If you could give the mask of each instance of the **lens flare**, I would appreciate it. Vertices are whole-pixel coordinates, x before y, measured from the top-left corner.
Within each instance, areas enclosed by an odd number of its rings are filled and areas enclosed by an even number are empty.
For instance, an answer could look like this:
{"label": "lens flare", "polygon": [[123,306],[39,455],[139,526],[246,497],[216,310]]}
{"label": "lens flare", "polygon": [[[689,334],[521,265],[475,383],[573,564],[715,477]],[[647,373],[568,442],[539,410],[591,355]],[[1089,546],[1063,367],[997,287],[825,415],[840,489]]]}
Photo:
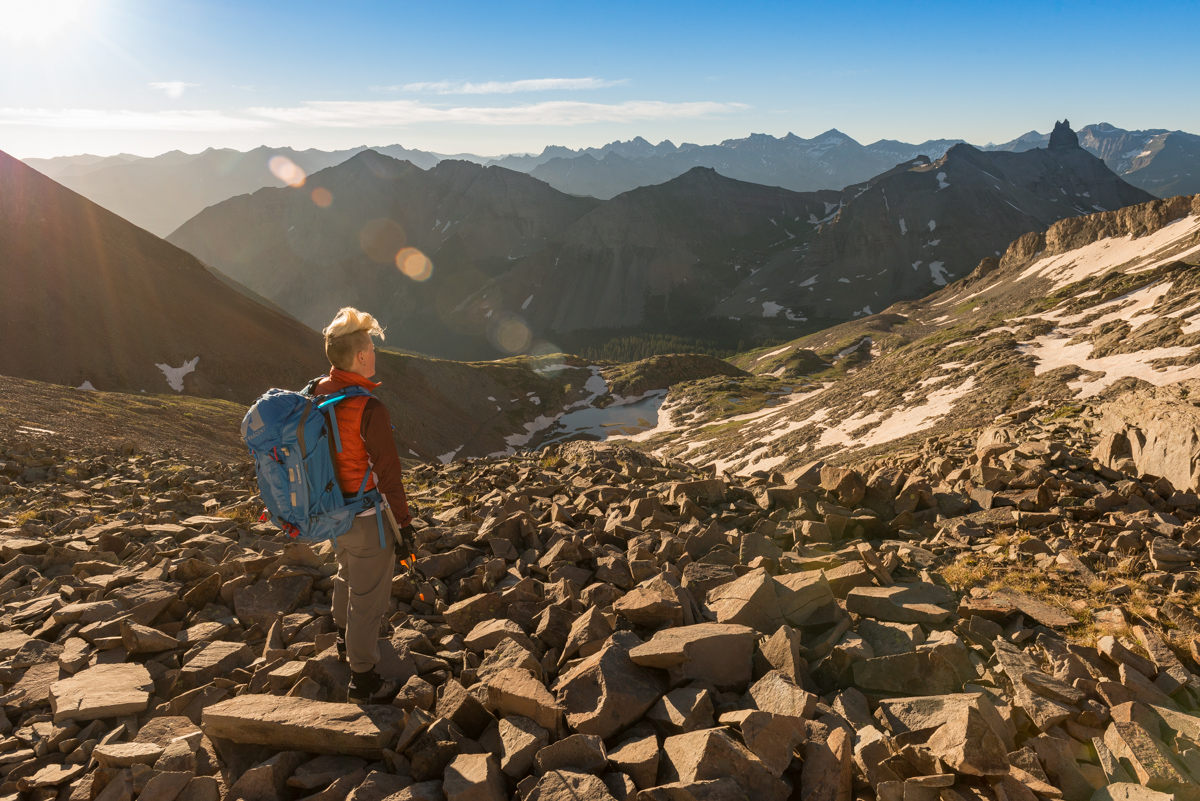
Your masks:
{"label": "lens flare", "polygon": [[360,246],[367,257],[376,263],[385,264],[393,263],[398,252],[408,246],[405,229],[397,222],[388,218],[377,218],[366,222],[359,234]]}
{"label": "lens flare", "polygon": [[530,364],[531,369],[540,376],[548,378],[556,378],[567,368],[562,348],[550,342],[540,340],[533,343],[527,353],[531,357]]}
{"label": "lens flare", "polygon": [[332,204],[333,200],[332,194],[329,190],[322,187],[318,187],[312,190],[311,196],[314,204],[321,208],[327,208]]}
{"label": "lens flare", "polygon": [[396,255],[395,263],[403,274],[415,281],[422,282],[430,278],[433,271],[433,265],[430,259],[417,249],[409,247],[401,249]]}
{"label": "lens flare", "polygon": [[268,161],[268,168],[276,178],[293,187],[302,187],[306,180],[306,173],[290,159],[282,155],[275,155]]}
{"label": "lens flare", "polygon": [[518,316],[510,314],[498,316],[491,328],[490,333],[492,342],[498,349],[511,355],[515,355],[525,352],[532,342],[532,333],[524,321]]}

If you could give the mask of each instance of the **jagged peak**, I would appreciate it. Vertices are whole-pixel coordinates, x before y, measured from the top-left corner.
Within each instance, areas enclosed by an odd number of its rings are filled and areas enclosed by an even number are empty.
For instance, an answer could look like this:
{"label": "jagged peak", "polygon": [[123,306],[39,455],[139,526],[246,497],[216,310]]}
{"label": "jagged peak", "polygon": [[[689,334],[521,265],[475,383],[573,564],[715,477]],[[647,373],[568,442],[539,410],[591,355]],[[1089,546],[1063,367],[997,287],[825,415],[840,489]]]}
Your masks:
{"label": "jagged peak", "polygon": [[1054,129],[1051,134],[1048,145],[1048,149],[1058,149],[1079,148],[1079,142],[1078,135],[1071,128],[1068,120],[1065,119],[1061,122],[1056,122]]}
{"label": "jagged peak", "polygon": [[832,128],[814,137],[811,141],[815,141],[832,138],[840,138],[855,144],[860,144],[847,134],[835,128]]}

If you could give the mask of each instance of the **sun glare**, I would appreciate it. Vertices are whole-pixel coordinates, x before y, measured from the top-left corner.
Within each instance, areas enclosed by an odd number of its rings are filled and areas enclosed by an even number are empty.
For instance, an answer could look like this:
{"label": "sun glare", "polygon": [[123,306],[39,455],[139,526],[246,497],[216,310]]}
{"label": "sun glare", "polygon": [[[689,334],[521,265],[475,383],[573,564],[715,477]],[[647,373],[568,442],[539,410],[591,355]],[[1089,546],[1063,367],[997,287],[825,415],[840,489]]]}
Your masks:
{"label": "sun glare", "polygon": [[0,0],[0,37],[17,43],[45,44],[82,21],[91,2],[90,0]]}

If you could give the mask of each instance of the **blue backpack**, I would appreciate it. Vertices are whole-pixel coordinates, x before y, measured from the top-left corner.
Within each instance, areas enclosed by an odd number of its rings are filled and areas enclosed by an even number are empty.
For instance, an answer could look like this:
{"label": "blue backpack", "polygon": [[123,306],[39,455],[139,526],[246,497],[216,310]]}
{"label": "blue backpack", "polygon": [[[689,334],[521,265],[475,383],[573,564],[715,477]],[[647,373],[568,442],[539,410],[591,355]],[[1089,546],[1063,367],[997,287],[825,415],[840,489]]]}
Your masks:
{"label": "blue backpack", "polygon": [[[337,483],[332,454],[343,450],[333,406],[346,398],[371,395],[365,388],[352,386],[331,394],[318,396],[311,394],[320,379],[316,379],[300,392],[272,388],[257,400],[243,419],[241,430],[243,438],[255,460],[259,491],[266,508],[260,520],[272,519],[290,536],[313,542],[335,539],[348,531],[357,515],[383,503],[377,489],[365,490],[370,474],[369,469],[356,495],[346,499]],[[381,509],[376,515],[381,547],[385,547],[382,514]]]}

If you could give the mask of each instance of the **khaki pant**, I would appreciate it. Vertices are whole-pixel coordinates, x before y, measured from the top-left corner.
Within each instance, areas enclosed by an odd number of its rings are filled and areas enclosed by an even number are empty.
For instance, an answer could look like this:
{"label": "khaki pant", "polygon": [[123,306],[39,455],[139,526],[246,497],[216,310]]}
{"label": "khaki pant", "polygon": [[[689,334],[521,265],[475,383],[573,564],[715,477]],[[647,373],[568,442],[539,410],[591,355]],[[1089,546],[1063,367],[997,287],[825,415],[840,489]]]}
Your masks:
{"label": "khaki pant", "polygon": [[376,515],[356,518],[350,530],[336,540],[338,571],[334,579],[333,616],[336,626],[345,629],[347,657],[352,671],[363,672],[373,669],[380,659],[378,640],[381,620],[388,608],[395,562],[394,535],[388,522],[384,520],[385,547],[381,550]]}

